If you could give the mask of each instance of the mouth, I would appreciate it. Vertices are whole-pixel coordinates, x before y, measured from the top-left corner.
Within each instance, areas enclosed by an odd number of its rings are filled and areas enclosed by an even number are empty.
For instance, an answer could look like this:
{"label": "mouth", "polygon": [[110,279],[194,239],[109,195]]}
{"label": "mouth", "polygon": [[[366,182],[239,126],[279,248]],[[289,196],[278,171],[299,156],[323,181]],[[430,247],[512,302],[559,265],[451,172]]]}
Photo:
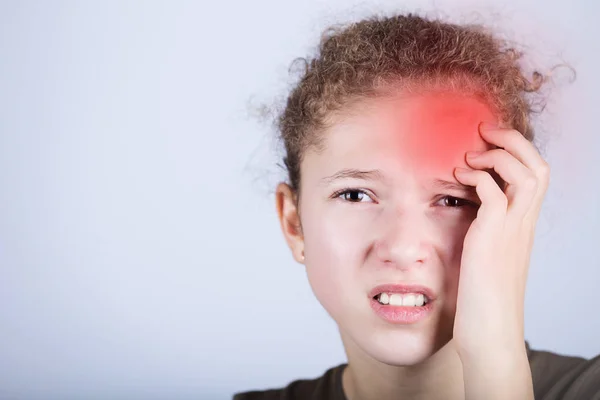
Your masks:
{"label": "mouth", "polygon": [[389,293],[383,292],[373,297],[373,299],[377,301],[383,305],[400,306],[411,307],[420,307],[425,305],[431,302],[431,301],[427,296],[422,293],[410,293],[406,294],[394,293]]}
{"label": "mouth", "polygon": [[371,307],[376,314],[387,322],[395,324],[411,324],[416,323],[425,319],[432,314],[434,308],[433,304],[436,297],[435,293],[427,287],[419,285],[408,285],[388,284],[386,285],[380,285],[372,289],[369,293]]}
{"label": "mouth", "polygon": [[369,297],[378,302],[379,304],[391,306],[416,307],[422,307],[432,302],[435,298],[433,291],[427,287],[420,285],[411,285],[388,284],[384,285],[380,285],[372,289],[369,293]]}

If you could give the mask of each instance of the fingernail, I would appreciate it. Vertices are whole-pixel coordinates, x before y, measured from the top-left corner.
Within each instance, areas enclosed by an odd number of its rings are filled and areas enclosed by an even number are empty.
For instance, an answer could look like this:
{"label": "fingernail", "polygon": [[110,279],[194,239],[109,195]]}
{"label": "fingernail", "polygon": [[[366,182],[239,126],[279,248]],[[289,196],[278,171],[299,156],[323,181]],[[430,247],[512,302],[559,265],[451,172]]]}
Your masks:
{"label": "fingernail", "polygon": [[461,174],[468,172],[469,170],[465,168],[457,167],[455,169],[456,173]]}
{"label": "fingernail", "polygon": [[467,158],[471,159],[476,157],[483,153],[480,151],[468,151],[466,154]]}

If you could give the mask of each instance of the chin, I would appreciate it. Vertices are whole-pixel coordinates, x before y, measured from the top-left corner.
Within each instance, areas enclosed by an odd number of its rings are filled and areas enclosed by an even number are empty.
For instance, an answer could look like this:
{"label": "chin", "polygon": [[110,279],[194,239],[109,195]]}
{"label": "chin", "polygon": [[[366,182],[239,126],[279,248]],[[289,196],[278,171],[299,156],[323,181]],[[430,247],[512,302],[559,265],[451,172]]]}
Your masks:
{"label": "chin", "polygon": [[368,345],[371,349],[373,357],[383,363],[396,366],[411,366],[419,364],[427,360],[447,343],[436,343],[435,337],[432,337],[416,330],[413,332],[400,330],[390,332],[385,335],[378,335],[381,337],[374,337]]}
{"label": "chin", "polygon": [[442,334],[434,329],[427,329],[427,327],[408,326],[395,326],[388,329],[375,328],[369,331],[355,332],[359,337],[355,336],[355,344],[371,357],[380,362],[393,366],[413,366],[425,362],[447,344],[451,339],[451,331],[447,334]]}
{"label": "chin", "polygon": [[398,348],[393,351],[386,349],[373,349],[371,356],[380,362],[388,365],[401,367],[408,366],[414,366],[422,363],[426,361],[436,352],[431,349],[423,346],[416,348]]}

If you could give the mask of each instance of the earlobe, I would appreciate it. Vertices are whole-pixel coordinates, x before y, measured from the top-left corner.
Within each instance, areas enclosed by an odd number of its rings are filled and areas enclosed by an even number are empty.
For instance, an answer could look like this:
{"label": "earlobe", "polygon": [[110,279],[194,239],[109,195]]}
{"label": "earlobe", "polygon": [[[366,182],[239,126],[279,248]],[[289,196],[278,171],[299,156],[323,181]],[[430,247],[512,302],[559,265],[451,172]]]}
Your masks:
{"label": "earlobe", "polygon": [[289,185],[281,183],[277,186],[276,193],[276,207],[281,228],[287,243],[291,250],[296,261],[300,263],[304,263],[304,242],[301,223],[296,202],[296,195]]}

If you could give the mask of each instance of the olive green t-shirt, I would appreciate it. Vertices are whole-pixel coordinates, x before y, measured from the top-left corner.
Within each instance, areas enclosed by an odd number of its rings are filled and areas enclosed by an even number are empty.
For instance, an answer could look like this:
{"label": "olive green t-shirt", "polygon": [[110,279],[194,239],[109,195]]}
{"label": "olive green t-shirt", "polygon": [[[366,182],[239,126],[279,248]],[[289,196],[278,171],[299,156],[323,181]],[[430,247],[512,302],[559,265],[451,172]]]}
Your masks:
{"label": "olive green t-shirt", "polygon": [[[526,341],[527,353],[531,369],[535,396],[535,400],[600,400],[600,355],[590,359],[563,355],[546,351],[540,351],[532,350]],[[329,369],[320,377],[313,379],[302,379],[293,381],[283,388],[242,392],[234,394],[233,400],[299,400],[303,399],[320,400],[347,400],[342,387],[342,371],[348,364],[344,363]]]}

